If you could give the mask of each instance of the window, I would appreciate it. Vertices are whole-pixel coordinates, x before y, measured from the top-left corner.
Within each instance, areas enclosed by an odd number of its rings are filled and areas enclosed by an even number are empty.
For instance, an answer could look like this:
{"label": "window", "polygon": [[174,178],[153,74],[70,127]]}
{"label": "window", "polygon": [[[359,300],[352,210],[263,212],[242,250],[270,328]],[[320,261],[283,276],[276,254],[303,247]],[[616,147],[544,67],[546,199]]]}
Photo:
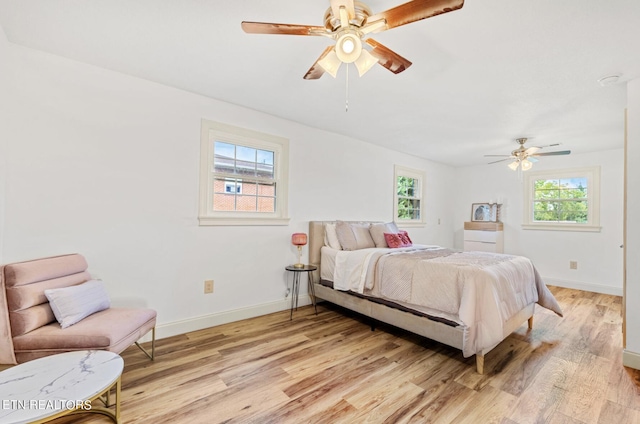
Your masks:
{"label": "window", "polygon": [[524,221],[523,228],[528,229],[585,231],[600,231],[599,220],[599,167],[586,168],[525,173],[525,190]]}
{"label": "window", "polygon": [[243,184],[230,181],[226,182],[225,183],[225,192],[228,193],[241,193],[241,189],[242,185]]}
{"label": "window", "polygon": [[200,225],[286,225],[288,221],[287,195],[288,159],[288,140],[278,137],[210,121],[202,120],[200,186],[200,210],[199,217]]}
{"label": "window", "polygon": [[423,226],[425,221],[423,211],[424,182],[425,178],[422,171],[406,168],[396,165],[394,175],[394,219],[400,226]]}

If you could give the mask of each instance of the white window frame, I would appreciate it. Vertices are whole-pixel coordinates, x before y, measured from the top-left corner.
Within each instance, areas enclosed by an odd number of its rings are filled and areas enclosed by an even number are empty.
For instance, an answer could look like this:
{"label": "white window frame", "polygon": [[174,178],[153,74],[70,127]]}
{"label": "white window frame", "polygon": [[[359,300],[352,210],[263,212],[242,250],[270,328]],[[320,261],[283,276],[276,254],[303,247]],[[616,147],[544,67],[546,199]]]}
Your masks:
{"label": "white window frame", "polygon": [[[201,125],[200,164],[199,218],[199,225],[203,226],[226,225],[285,225],[289,224],[288,207],[288,178],[289,156],[289,140],[284,138],[208,120],[202,119]],[[213,211],[213,185],[214,145],[215,141],[270,151],[274,152],[274,180],[276,187],[275,211],[273,213],[238,211]]]}
{"label": "white window frame", "polygon": [[[424,211],[425,209],[425,183],[426,177],[424,171],[405,167],[398,165],[394,166],[393,194],[394,207],[393,205],[394,220],[399,227],[422,227],[426,224]],[[420,201],[420,219],[399,219],[398,201],[399,199],[397,187],[398,177],[403,177],[412,178],[418,180],[419,189],[414,197]]]}
{"label": "white window frame", "polygon": [[[544,230],[598,232],[601,230],[600,221],[600,166],[556,170],[550,170],[531,172],[524,172],[524,203],[523,210],[524,212],[522,228],[528,230]],[[579,178],[587,178],[587,191],[588,219],[586,223],[545,222],[543,223],[534,221],[533,207],[534,197],[534,181],[541,179],[570,178]]]}

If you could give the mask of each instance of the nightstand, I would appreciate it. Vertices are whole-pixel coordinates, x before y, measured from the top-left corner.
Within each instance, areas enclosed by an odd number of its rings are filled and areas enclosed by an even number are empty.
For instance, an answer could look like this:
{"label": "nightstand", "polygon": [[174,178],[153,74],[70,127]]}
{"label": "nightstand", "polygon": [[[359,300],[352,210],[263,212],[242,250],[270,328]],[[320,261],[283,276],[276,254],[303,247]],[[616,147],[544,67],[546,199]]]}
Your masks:
{"label": "nightstand", "polygon": [[498,253],[504,253],[503,222],[464,222],[464,251],[478,251]]}
{"label": "nightstand", "polygon": [[288,272],[293,272],[293,279],[291,305],[290,319],[291,321],[295,303],[295,308],[297,311],[298,303],[298,299],[300,283],[300,277],[302,273],[306,273],[309,291],[311,295],[313,306],[314,306],[316,315],[317,315],[317,310],[313,280],[313,271],[318,270],[317,266],[311,265],[304,265],[304,267],[297,267],[290,265],[285,268]]}

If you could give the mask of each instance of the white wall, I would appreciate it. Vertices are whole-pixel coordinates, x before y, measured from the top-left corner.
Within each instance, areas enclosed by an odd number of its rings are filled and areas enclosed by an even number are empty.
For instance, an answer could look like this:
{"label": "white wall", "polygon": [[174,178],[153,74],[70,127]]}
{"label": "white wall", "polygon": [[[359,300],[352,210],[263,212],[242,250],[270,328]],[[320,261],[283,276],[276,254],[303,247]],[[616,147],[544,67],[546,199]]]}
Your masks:
{"label": "white wall", "polygon": [[5,190],[6,166],[6,146],[7,138],[6,129],[8,124],[9,114],[9,106],[11,103],[9,88],[9,74],[11,73],[9,55],[9,44],[6,39],[3,29],[0,26],[0,122],[0,263],[3,263],[3,244],[4,224],[5,220],[4,215],[5,198],[4,194]]}
{"label": "white wall", "polygon": [[[593,153],[543,158],[533,166],[537,170],[547,170],[601,165],[601,233],[525,230],[521,228],[523,213],[523,183],[516,172],[512,171],[503,163],[470,167],[456,170],[458,190],[454,215],[455,245],[461,249],[463,245],[463,223],[470,220],[472,203],[502,200],[505,252],[530,257],[547,284],[611,294],[622,295],[622,258],[623,252],[621,248],[623,231],[622,223],[623,209],[623,149]],[[569,261],[578,261],[578,270],[569,269]],[[567,149],[571,146],[560,146]],[[622,119],[624,111],[620,111]]]}
{"label": "white wall", "polygon": [[[454,177],[451,168],[365,143],[361,141],[318,130],[258,112],[14,45],[6,52],[1,52],[14,68],[11,84],[14,89],[3,170],[6,176],[3,263],[78,251],[87,257],[92,272],[106,282],[114,304],[147,305],[159,311],[160,337],[219,322],[218,314],[237,311],[220,319],[237,318],[288,308],[284,297],[288,275],[283,268],[296,259],[296,252],[290,244],[291,232],[306,231],[310,219],[353,219],[392,220],[393,164],[425,169],[430,190],[427,199],[429,224],[423,229],[410,229],[414,241],[452,246],[452,221],[448,218],[451,205],[443,186]],[[197,218],[200,118],[204,118],[290,138],[290,225],[270,227],[198,227]],[[215,279],[215,294],[203,295],[203,280]]]}
{"label": "white wall", "polygon": [[640,184],[640,169],[637,165],[640,161],[640,79],[636,79],[629,82],[627,88],[627,188],[627,210],[626,263],[626,346],[622,361],[625,365],[640,369],[640,238],[640,192],[638,188]]}

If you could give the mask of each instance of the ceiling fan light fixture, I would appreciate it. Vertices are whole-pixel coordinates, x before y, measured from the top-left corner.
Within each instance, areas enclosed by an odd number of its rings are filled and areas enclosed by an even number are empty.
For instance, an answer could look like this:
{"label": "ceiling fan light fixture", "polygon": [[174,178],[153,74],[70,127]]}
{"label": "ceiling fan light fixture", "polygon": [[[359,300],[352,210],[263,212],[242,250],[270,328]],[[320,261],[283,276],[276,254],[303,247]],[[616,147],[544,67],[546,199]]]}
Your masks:
{"label": "ceiling fan light fixture", "polygon": [[512,170],[515,171],[518,169],[519,165],[519,161],[515,161],[511,163],[507,166]]}
{"label": "ceiling fan light fixture", "polygon": [[334,78],[336,78],[337,73],[340,66],[342,62],[341,62],[336,53],[335,50],[331,50],[330,52],[317,62],[324,70]]}
{"label": "ceiling fan light fixture", "polygon": [[337,39],[336,44],[335,51],[340,61],[344,63],[351,63],[357,60],[360,56],[363,50],[362,47],[362,43],[359,36],[354,32],[350,31],[346,31]]}
{"label": "ceiling fan light fixture", "polygon": [[531,169],[533,165],[534,164],[527,159],[526,159],[521,162],[521,166],[523,171],[526,171]]}
{"label": "ceiling fan light fixture", "polygon": [[376,58],[367,51],[368,50],[363,49],[360,56],[354,63],[358,71],[360,78],[378,62]]}

